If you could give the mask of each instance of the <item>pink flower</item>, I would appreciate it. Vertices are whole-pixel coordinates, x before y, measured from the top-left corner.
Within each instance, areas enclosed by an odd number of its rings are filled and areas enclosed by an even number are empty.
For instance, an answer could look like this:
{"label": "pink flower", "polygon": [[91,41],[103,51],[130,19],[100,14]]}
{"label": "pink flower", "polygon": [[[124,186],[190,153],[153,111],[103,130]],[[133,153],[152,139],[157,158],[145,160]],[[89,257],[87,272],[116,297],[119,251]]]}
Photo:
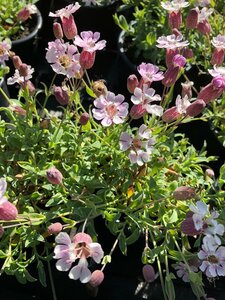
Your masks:
{"label": "pink flower", "polygon": [[75,77],[79,74],[81,67],[79,62],[80,54],[77,53],[77,47],[68,43],[69,42],[65,43],[64,42],[58,39],[53,42],[49,42],[48,45],[46,56],[47,61],[51,64],[52,69],[58,74],[62,74],[68,77],[68,78]]}
{"label": "pink flower", "polygon": [[2,63],[7,60],[9,59],[9,50],[11,49],[11,45],[5,41],[1,41],[0,44],[0,63]]}
{"label": "pink flower", "polygon": [[75,280],[79,279],[83,283],[87,283],[91,278],[91,273],[88,267],[88,263],[87,258],[92,258],[96,263],[100,263],[101,260],[104,254],[101,247],[100,243],[93,243],[91,238],[88,234],[82,233],[78,233],[71,239],[68,234],[64,232],[60,232],[56,237],[56,241],[57,245],[54,250],[55,256],[52,258],[58,259],[56,264],[56,268],[61,271],[68,271],[76,260],[79,260],[77,265],[70,270],[69,275],[70,278]]}
{"label": "pink flower", "polygon": [[145,124],[142,124],[139,129],[136,137],[134,137],[128,133],[127,132],[123,132],[120,137],[120,141],[119,142],[121,151],[125,151],[129,150],[130,151],[129,156],[129,158],[132,164],[133,164],[137,163],[139,166],[143,166],[142,165],[150,160],[150,154],[152,153],[153,149],[153,145],[155,144],[155,140],[151,137],[151,131],[147,127]]}
{"label": "pink flower", "polygon": [[23,22],[27,20],[31,15],[32,14],[38,13],[37,12],[37,7],[35,5],[29,4],[28,5],[24,7],[18,12],[17,16],[18,20],[22,21]]}
{"label": "pink flower", "polygon": [[189,101],[187,96],[183,96],[185,97],[183,99],[179,94],[176,99],[176,106],[178,113],[182,114],[180,115],[185,115],[186,113],[187,108],[189,107],[191,103]]}
{"label": "pink flower", "polygon": [[213,247],[214,246],[209,247],[209,245],[205,244],[202,245],[202,251],[201,249],[198,253],[198,257],[202,260],[202,263],[199,268],[203,272],[205,272],[206,276],[210,278],[220,276],[225,276],[225,247],[223,246],[218,247],[217,245]]}
{"label": "pink flower", "polygon": [[163,79],[164,78],[163,74],[164,73],[158,70],[160,69],[156,66],[150,63],[141,63],[137,68],[138,71],[141,76],[142,76],[144,83],[151,83],[154,81],[159,81]]}
{"label": "pink flower", "polygon": [[102,120],[101,123],[105,127],[109,126],[113,124],[118,124],[123,123],[125,119],[128,114],[128,103],[123,103],[124,99],[124,96],[120,94],[116,95],[115,94],[111,92],[107,92],[106,95],[102,95],[94,101],[95,108],[92,109],[93,114],[94,118],[98,120]]}
{"label": "pink flower", "polygon": [[63,17],[68,18],[75,12],[80,8],[80,6],[78,2],[74,3],[76,4],[71,4],[67,6],[66,7],[56,11],[55,13],[50,12],[49,15],[51,17],[60,17],[62,19]]}
{"label": "pink flower", "polygon": [[170,1],[162,2],[161,5],[162,7],[170,12],[176,12],[183,8],[190,6],[189,5],[189,3],[184,0],[173,0],[175,1]]}
{"label": "pink flower", "polygon": [[[187,267],[185,263],[181,262],[178,263],[174,264],[173,266],[176,271],[178,277],[179,277],[180,279],[181,277],[184,282],[188,282],[190,281],[189,278],[189,272]],[[190,266],[189,267],[192,272],[197,272],[198,270],[196,266],[192,265]]]}
{"label": "pink flower", "polygon": [[32,66],[26,65],[27,66],[26,70],[26,74],[23,74],[26,76],[22,76],[19,70],[17,69],[16,69],[14,74],[13,76],[8,78],[7,80],[7,84],[11,85],[17,83],[19,83],[21,85],[25,84],[27,82],[32,78],[32,73],[33,75],[34,69],[30,67]]}
{"label": "pink flower", "polygon": [[82,37],[77,36],[75,37],[74,44],[78,46],[83,48],[83,50],[90,52],[94,52],[97,50],[101,50],[105,47],[106,43],[105,39],[98,42],[96,41],[98,41],[100,37],[100,33],[98,32],[87,31],[83,31],[80,35]]}
{"label": "pink flower", "polygon": [[218,49],[224,49],[225,51],[225,35],[220,35],[221,34],[217,35],[217,36],[213,38],[211,42],[214,47]]}
{"label": "pink flower", "polygon": [[176,36],[175,34],[171,34],[173,35],[163,36],[162,36],[157,39],[157,43],[159,44],[155,45],[159,48],[173,49],[182,48],[188,46],[189,42],[187,41],[182,41],[183,39],[183,35]]}
{"label": "pink flower", "polygon": [[163,109],[160,105],[152,104],[150,103],[156,101],[161,101],[161,99],[160,95],[156,94],[155,96],[155,90],[152,88],[148,88],[148,84],[144,84],[142,89],[136,87],[134,91],[134,95],[132,96],[131,97],[131,101],[136,105],[137,105],[141,104],[144,110],[149,113],[158,116],[162,116],[163,110]]}

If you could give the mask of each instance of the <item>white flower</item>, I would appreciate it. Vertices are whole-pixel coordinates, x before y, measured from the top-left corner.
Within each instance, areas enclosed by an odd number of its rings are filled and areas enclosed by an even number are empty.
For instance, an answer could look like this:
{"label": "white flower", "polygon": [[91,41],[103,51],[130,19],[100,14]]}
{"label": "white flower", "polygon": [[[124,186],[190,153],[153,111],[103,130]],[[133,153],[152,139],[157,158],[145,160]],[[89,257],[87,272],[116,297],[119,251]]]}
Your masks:
{"label": "white flower", "polygon": [[199,201],[197,201],[195,207],[192,203],[189,207],[192,212],[194,212],[193,216],[192,216],[196,230],[201,230],[203,227],[203,218],[209,213],[207,205],[203,202]]}
{"label": "white flower", "polygon": [[161,2],[161,5],[162,7],[170,12],[177,12],[182,8],[184,8],[190,5],[189,2],[184,1],[186,0],[173,0],[175,1],[171,1]]}
{"label": "white flower", "polygon": [[189,100],[188,101],[188,97],[186,94],[182,99],[180,95],[178,95],[176,99],[176,102],[175,102],[177,110],[180,114],[186,114],[186,110],[190,105],[191,104]]}

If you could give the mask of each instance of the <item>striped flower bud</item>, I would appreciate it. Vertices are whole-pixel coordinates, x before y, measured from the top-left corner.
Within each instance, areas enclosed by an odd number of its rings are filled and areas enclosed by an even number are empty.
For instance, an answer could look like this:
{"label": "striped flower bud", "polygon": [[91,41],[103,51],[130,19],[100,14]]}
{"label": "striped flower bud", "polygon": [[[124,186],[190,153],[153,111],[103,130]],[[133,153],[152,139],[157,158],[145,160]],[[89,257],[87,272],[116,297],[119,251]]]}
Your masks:
{"label": "striped flower bud", "polygon": [[139,83],[137,76],[134,74],[130,75],[127,79],[127,88],[130,93],[133,94],[136,87],[138,87]]}
{"label": "striped flower bud", "polygon": [[169,27],[172,29],[177,28],[175,29],[179,29],[182,23],[182,18],[181,11],[173,11],[169,13],[168,19]]}
{"label": "striped flower bud", "polygon": [[80,64],[83,69],[89,69],[93,67],[95,60],[95,52],[90,52],[83,50],[80,55]]}
{"label": "striped flower bud", "polygon": [[53,25],[53,32],[56,39],[62,39],[63,37],[63,31],[60,23],[56,22],[54,22]]}
{"label": "striped flower bud", "polygon": [[154,269],[152,265],[144,265],[142,269],[142,273],[144,278],[146,282],[150,283],[154,281],[156,278],[155,270]]}
{"label": "striped flower bud", "polygon": [[79,122],[81,125],[86,125],[88,122],[90,118],[89,114],[87,112],[83,113],[80,117]]}
{"label": "striped flower bud", "polygon": [[15,55],[12,57],[13,64],[16,70],[17,68],[19,71],[21,64],[22,66],[22,62],[19,56]]}
{"label": "striped flower bud", "polygon": [[20,67],[19,68],[19,72],[20,76],[26,77],[27,75],[28,77],[29,71],[28,73],[29,70],[28,65],[24,63],[21,63]]}
{"label": "striped flower bud", "polygon": [[170,87],[175,84],[176,81],[179,73],[180,67],[178,66],[175,67],[171,65],[164,74],[164,77],[162,81],[162,84],[167,87]]}
{"label": "striped flower bud", "polygon": [[17,17],[18,20],[24,22],[29,19],[29,18],[31,15],[30,11],[28,7],[25,7],[23,8],[18,12]]}
{"label": "striped flower bud", "polygon": [[29,94],[32,95],[35,93],[35,89],[36,90],[34,85],[33,84],[29,79],[28,81],[27,81],[20,83],[20,85],[23,90],[27,90],[28,89]]}
{"label": "striped flower bud", "polygon": [[186,110],[186,114],[191,117],[194,117],[200,114],[204,109],[206,105],[206,104],[203,99],[198,99],[192,103],[188,106]]}
{"label": "striped flower bud", "polygon": [[18,215],[18,211],[15,205],[10,202],[4,197],[3,196],[0,200],[0,220],[11,221],[9,220],[14,220],[16,219]]}
{"label": "striped flower bud", "polygon": [[181,232],[187,235],[192,236],[198,235],[202,232],[200,230],[196,230],[194,222],[192,217],[193,216],[189,217],[182,221],[180,229],[181,229]]}
{"label": "striped flower bud", "polygon": [[71,15],[67,18],[68,17],[63,17],[62,20],[62,25],[63,31],[67,39],[74,39],[74,38],[77,34],[77,29],[74,19],[73,15]]}
{"label": "striped flower bud", "polygon": [[57,223],[54,223],[49,226],[48,225],[48,230],[47,230],[49,234],[57,234],[62,231],[63,227],[61,223],[59,222],[55,222]]}
{"label": "striped flower bud", "polygon": [[209,24],[208,20],[203,20],[203,21],[198,23],[197,26],[198,31],[204,35],[209,35],[211,33],[212,29],[210,23]]}
{"label": "striped flower bud", "polygon": [[199,93],[198,94],[197,98],[200,99],[204,100],[204,101],[206,104],[213,100],[218,98],[219,97],[220,97],[224,90],[224,87],[215,87],[218,86],[223,85],[223,79],[219,78],[216,79],[216,77],[212,80],[213,81],[201,89]]}
{"label": "striped flower bud", "polygon": [[47,173],[47,180],[51,183],[57,185],[61,184],[63,179],[62,173],[56,168],[55,167],[51,167],[51,168],[47,170],[46,175]]}
{"label": "striped flower bud", "polygon": [[66,85],[60,86],[55,86],[54,84],[53,89],[53,93],[56,99],[59,103],[61,105],[67,105],[69,101],[69,90]]}
{"label": "striped flower bud", "polygon": [[136,104],[138,105],[133,105],[131,109],[130,110],[130,117],[133,119],[138,119],[142,117],[143,117],[143,116],[146,111],[142,104]]}
{"label": "striped flower bud", "polygon": [[196,197],[196,194],[194,189],[190,187],[186,186],[179,186],[181,187],[177,187],[174,192],[173,195],[176,200],[188,200]]}
{"label": "striped flower bud", "polygon": [[174,106],[170,108],[165,111],[162,116],[162,120],[167,123],[169,123],[177,120],[181,115],[177,110],[177,108],[178,107]]}
{"label": "striped flower bud", "polygon": [[193,29],[197,27],[198,21],[198,12],[196,8],[192,9],[191,9],[187,16],[186,21],[186,28],[189,29]]}
{"label": "striped flower bud", "polygon": [[93,287],[97,287],[101,284],[104,279],[104,273],[100,270],[95,270],[91,275],[90,281],[88,283]]}
{"label": "striped flower bud", "polygon": [[212,57],[210,63],[213,65],[222,65],[224,60],[224,49],[219,49],[215,48],[212,54]]}
{"label": "striped flower bud", "polygon": [[173,57],[177,54],[179,54],[179,53],[178,49],[166,49],[166,65],[168,69],[172,64]]}

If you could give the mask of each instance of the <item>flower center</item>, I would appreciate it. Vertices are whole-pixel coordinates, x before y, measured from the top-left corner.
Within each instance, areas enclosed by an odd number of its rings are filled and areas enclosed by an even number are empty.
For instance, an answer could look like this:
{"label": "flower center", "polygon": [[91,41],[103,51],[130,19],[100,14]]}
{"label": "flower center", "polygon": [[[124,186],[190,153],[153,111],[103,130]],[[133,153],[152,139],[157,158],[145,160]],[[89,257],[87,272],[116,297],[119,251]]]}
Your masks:
{"label": "flower center", "polygon": [[141,148],[142,144],[141,140],[137,138],[134,138],[133,140],[133,144],[134,148],[139,149]]}
{"label": "flower center", "polygon": [[69,56],[65,54],[61,56],[60,55],[59,61],[62,66],[66,68],[68,68],[71,62],[71,60]]}
{"label": "flower center", "polygon": [[219,261],[217,257],[213,255],[209,255],[208,258],[208,260],[210,263],[217,264]]}
{"label": "flower center", "polygon": [[116,106],[113,104],[111,104],[106,107],[106,111],[107,113],[110,118],[114,117],[117,111]]}
{"label": "flower center", "polygon": [[4,47],[0,45],[0,56],[4,55],[5,53],[5,48]]}
{"label": "flower center", "polygon": [[84,257],[86,258],[90,256],[90,249],[86,244],[85,242],[81,242],[83,243],[78,243],[77,248],[76,246],[75,250],[77,254],[77,258],[78,256],[79,258],[83,256]]}

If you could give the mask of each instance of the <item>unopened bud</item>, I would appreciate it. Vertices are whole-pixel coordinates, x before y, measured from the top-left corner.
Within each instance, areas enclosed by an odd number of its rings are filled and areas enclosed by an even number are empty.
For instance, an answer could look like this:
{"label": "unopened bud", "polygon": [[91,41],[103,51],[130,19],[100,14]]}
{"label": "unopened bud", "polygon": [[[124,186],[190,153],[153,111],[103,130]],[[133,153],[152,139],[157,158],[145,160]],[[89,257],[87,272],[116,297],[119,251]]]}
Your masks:
{"label": "unopened bud", "polygon": [[9,220],[14,220],[16,219],[18,215],[18,211],[15,205],[10,202],[4,197],[0,199],[0,220],[11,221]]}
{"label": "unopened bud", "polygon": [[23,90],[27,90],[28,89],[29,94],[32,95],[34,94],[36,89],[35,88],[35,87],[31,81],[29,79],[28,81],[20,83],[20,85]]}
{"label": "unopened bud", "polygon": [[169,13],[168,19],[169,27],[172,29],[177,28],[175,29],[179,29],[182,23],[182,16],[180,11],[173,11]]}
{"label": "unopened bud", "polygon": [[97,97],[101,97],[99,96],[104,95],[102,96],[106,95],[107,91],[107,88],[103,80],[96,80],[98,81],[94,81],[92,85],[92,87],[93,91]]}
{"label": "unopened bud", "polygon": [[16,70],[17,68],[19,70],[22,64],[22,62],[19,56],[15,55],[12,57],[13,64]]}
{"label": "unopened bud", "polygon": [[95,270],[91,275],[90,281],[88,283],[93,287],[97,287],[101,284],[104,279],[104,273],[100,270]]}
{"label": "unopened bud", "polygon": [[190,59],[190,58],[194,57],[194,54],[192,49],[186,47],[182,49],[181,52],[181,53],[186,59]]}
{"label": "unopened bud", "polygon": [[29,9],[26,7],[23,8],[18,12],[17,17],[18,20],[24,22],[29,18],[31,14]]}
{"label": "unopened bud", "polygon": [[196,197],[196,194],[194,189],[190,187],[186,186],[181,186],[177,188],[176,188],[173,194],[174,198],[177,200],[188,200]]}
{"label": "unopened bud", "polygon": [[205,172],[206,175],[211,178],[216,176],[215,175],[215,174],[213,170],[211,169],[206,169]]}
{"label": "unopened bud", "polygon": [[179,73],[180,67],[178,66],[175,67],[171,65],[164,74],[164,77],[162,81],[162,84],[167,87],[170,87],[175,84],[176,81]]}
{"label": "unopened bud", "polygon": [[69,101],[69,90],[66,85],[60,86],[55,86],[54,84],[53,89],[53,93],[56,99],[59,103],[59,104],[63,105],[67,105]]}
{"label": "unopened bud", "polygon": [[224,49],[219,49],[215,48],[213,52],[212,57],[210,63],[213,65],[222,65],[224,60]]}
{"label": "unopened bud", "polygon": [[89,114],[87,112],[83,113],[80,117],[79,122],[81,125],[86,125],[88,122],[90,118]]}
{"label": "unopened bud", "polygon": [[74,38],[77,34],[77,29],[74,19],[73,15],[71,15],[67,18],[68,17],[63,17],[62,20],[62,25],[63,31],[67,39],[74,39]]}
{"label": "unopened bud", "polygon": [[193,236],[198,235],[202,232],[200,230],[196,230],[194,222],[192,216],[187,218],[181,223],[181,227],[180,228],[182,233],[187,234],[185,235]]}
{"label": "unopened bud", "polygon": [[177,111],[177,107],[175,106],[174,106],[170,108],[165,111],[162,116],[162,120],[167,123],[169,123],[175,121],[180,118],[181,114]]}
{"label": "unopened bud", "polygon": [[142,273],[144,278],[146,282],[150,283],[154,281],[156,278],[155,270],[154,269],[152,265],[144,265],[142,269]]}
{"label": "unopened bud", "polygon": [[63,227],[61,223],[59,222],[55,222],[57,223],[54,223],[49,226],[48,227],[48,233],[51,234],[57,234],[62,231]]}
{"label": "unopened bud", "polygon": [[138,105],[133,105],[130,111],[130,117],[133,119],[138,119],[142,117],[143,117],[144,113],[145,115],[146,110],[143,106],[142,104],[136,104]]}
{"label": "unopened bud", "polygon": [[212,29],[210,23],[209,24],[208,20],[203,20],[203,21],[198,23],[197,26],[198,31],[204,35],[209,35],[211,33]]}
{"label": "unopened bud", "polygon": [[198,23],[198,12],[196,8],[192,9],[191,9],[187,16],[186,23],[186,28],[188,29],[192,29],[196,28],[196,27]]}
{"label": "unopened bud", "polygon": [[63,37],[63,31],[60,23],[56,22],[54,23],[53,24],[53,32],[56,39],[62,39]]}
{"label": "unopened bud", "polygon": [[61,184],[62,182],[63,177],[61,172],[56,168],[55,167],[51,167],[48,171],[47,169],[46,175],[47,173],[47,180],[51,183],[57,185]]}
{"label": "unopened bud", "polygon": [[186,114],[191,117],[194,117],[200,114],[204,109],[206,105],[206,104],[203,99],[198,99],[192,103],[188,106],[186,110]]}
{"label": "unopened bud", "polygon": [[22,62],[19,68],[19,72],[20,76],[26,77],[27,75],[28,77],[28,71],[29,69],[27,64],[23,63]]}
{"label": "unopened bud", "polygon": [[130,93],[133,94],[136,87],[138,87],[139,83],[137,76],[134,74],[130,75],[127,79],[127,88]]}
{"label": "unopened bud", "polygon": [[80,55],[80,64],[83,69],[89,69],[93,67],[95,60],[95,52],[90,52],[83,50]]}
{"label": "unopened bud", "polygon": [[173,66],[177,67],[176,66],[180,67],[180,68],[185,66],[186,62],[186,59],[183,55],[177,54],[173,57],[172,62]]}
{"label": "unopened bud", "polygon": [[180,54],[179,53],[178,49],[166,49],[166,65],[168,69],[172,64],[172,60],[173,58],[176,54]]}

